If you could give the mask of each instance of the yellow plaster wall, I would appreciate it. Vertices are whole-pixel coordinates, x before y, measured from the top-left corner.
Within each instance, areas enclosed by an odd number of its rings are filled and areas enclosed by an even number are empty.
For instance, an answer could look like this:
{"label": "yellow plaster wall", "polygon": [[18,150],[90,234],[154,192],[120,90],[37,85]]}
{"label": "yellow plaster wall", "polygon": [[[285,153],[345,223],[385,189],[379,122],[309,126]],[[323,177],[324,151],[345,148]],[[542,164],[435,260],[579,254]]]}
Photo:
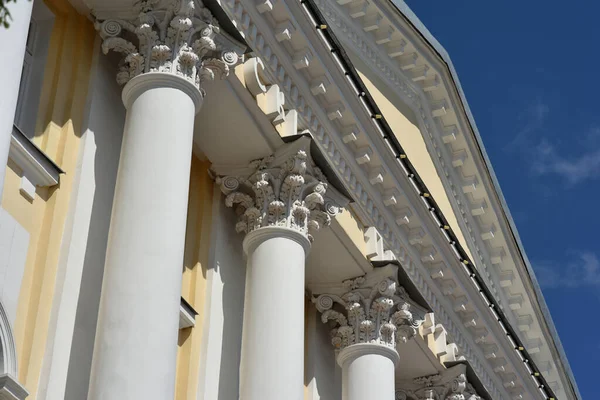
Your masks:
{"label": "yellow plaster wall", "polygon": [[367,257],[367,247],[366,242],[364,236],[364,228],[362,225],[349,209],[342,209],[340,213],[335,216],[335,223],[338,223],[342,229],[351,240],[363,256]]}
{"label": "yellow plaster wall", "polygon": [[19,381],[24,384],[30,394],[29,399],[35,399],[41,370],[55,285],[56,274],[64,226],[67,213],[78,153],[79,140],[81,136],[95,36],[92,24],[85,17],[78,14],[66,0],[46,0],[45,2],[55,15],[55,21],[51,35],[40,103],[36,120],[36,135],[34,141],[65,173],[60,177],[60,184],[52,188],[38,189],[34,200],[30,203],[19,192],[21,170],[11,160],[8,165],[1,206],[14,217],[31,235],[19,299],[15,327],[15,334],[19,366]]}
{"label": "yellow plaster wall", "polygon": [[35,230],[36,222],[40,219],[44,209],[45,203],[44,199],[48,197],[48,188],[37,188],[36,201],[31,202],[20,193],[20,181],[22,174],[22,170],[9,158],[5,174],[4,189],[2,199],[2,206],[30,235]]}
{"label": "yellow plaster wall", "polygon": [[447,195],[418,126],[401,110],[407,110],[406,106],[390,95],[386,96],[381,89],[359,70],[358,73],[396,136],[411,162],[431,193],[461,244],[471,259],[473,259],[466,242],[464,234],[460,227]]}
{"label": "yellow plaster wall", "polygon": [[193,156],[192,161],[186,235],[182,288],[182,297],[199,313],[196,317],[196,327],[179,330],[179,336],[176,378],[176,387],[175,400],[197,399],[198,380],[200,367],[200,355],[203,330],[203,315],[206,292],[206,272],[210,242],[210,235],[212,216],[213,183],[208,174],[209,163]]}

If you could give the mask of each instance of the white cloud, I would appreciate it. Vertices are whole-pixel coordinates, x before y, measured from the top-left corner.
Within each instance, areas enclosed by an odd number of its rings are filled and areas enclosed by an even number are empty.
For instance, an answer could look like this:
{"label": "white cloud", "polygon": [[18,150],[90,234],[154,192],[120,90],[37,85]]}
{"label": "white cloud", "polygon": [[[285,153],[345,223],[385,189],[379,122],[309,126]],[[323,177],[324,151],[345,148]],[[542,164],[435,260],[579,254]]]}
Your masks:
{"label": "white cloud", "polygon": [[[558,176],[569,184],[574,185],[592,179],[600,177],[600,126],[592,126],[586,131],[570,135],[566,148],[551,142],[544,138],[540,140],[542,136],[546,137],[545,131],[550,111],[550,107],[541,97],[537,97],[524,111],[518,118],[521,127],[505,149],[512,152],[517,151],[527,158],[533,173],[538,176],[547,175]],[[586,149],[571,156],[565,156],[564,152],[572,154],[575,148]]]}
{"label": "white cloud", "polygon": [[505,149],[511,151],[522,149],[530,144],[534,135],[543,127],[550,110],[548,105],[542,101],[541,97],[537,97],[534,102],[531,103],[518,118],[521,125],[515,136],[508,144]]}
{"label": "white cloud", "polygon": [[587,287],[600,287],[600,260],[595,253],[587,251],[581,252],[572,252],[572,260],[565,265],[559,265],[555,263],[543,262],[533,264],[537,279],[541,287],[546,288],[571,288],[573,289]]}
{"label": "white cloud", "polygon": [[534,150],[532,161],[532,170],[539,175],[556,175],[562,178],[572,185],[583,182],[588,179],[592,179],[600,177],[600,147],[583,153],[571,158],[563,157],[553,144],[543,140]]}

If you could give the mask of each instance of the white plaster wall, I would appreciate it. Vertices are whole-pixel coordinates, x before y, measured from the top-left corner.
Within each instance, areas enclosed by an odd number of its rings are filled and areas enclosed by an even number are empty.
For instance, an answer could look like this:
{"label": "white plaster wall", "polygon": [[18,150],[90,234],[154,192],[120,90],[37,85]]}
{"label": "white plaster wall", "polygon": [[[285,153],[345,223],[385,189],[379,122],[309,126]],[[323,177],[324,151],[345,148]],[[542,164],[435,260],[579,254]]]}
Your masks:
{"label": "white plaster wall", "polygon": [[204,329],[201,357],[198,398],[204,400],[229,400],[238,398],[239,374],[245,279],[246,270],[242,247],[243,236],[235,231],[236,216],[232,209],[226,208],[219,188],[215,186],[213,204],[213,226],[210,239],[212,243],[207,271],[207,287],[205,308]]}
{"label": "white plaster wall", "polygon": [[51,399],[79,400],[87,398],[98,310],[102,281],[106,246],[122,138],[125,110],[121,100],[121,89],[115,80],[116,72],[116,60],[100,54],[97,46],[94,77],[89,89],[91,94],[87,129],[82,138],[80,149],[79,171],[80,177],[77,189],[77,197],[72,210],[75,214],[65,265],[69,271],[63,278],[63,294],[65,298],[61,306],[63,314],[68,314],[68,321],[73,320],[72,330],[64,333],[72,339],[61,339],[63,345],[56,348],[54,352],[68,355],[68,359],[60,363],[57,375],[49,374],[50,386],[46,398]]}
{"label": "white plaster wall", "polygon": [[30,235],[7,211],[0,207],[0,301],[5,310],[10,322],[14,326],[17,308],[18,298],[21,286],[29,244]]}
{"label": "white plaster wall", "polygon": [[328,326],[321,321],[321,315],[312,303],[306,305],[305,342],[305,386],[306,390],[305,395],[305,400],[337,400],[341,399],[342,391],[342,370],[337,364],[334,349],[331,343]]}

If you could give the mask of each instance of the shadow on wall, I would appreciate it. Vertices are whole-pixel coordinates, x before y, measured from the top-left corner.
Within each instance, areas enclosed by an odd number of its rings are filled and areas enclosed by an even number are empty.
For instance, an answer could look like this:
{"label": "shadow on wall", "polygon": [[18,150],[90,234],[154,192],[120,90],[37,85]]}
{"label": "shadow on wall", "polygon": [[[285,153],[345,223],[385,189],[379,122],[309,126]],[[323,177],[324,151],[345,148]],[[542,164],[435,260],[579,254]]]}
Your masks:
{"label": "shadow on wall", "polygon": [[342,398],[341,382],[342,370],[337,364],[334,350],[329,333],[329,328],[327,324],[323,324],[321,320],[321,315],[311,301],[307,299],[305,306],[305,373],[304,378],[305,394],[305,398],[309,400],[317,399],[322,400],[336,400]]}
{"label": "shadow on wall", "polygon": [[201,384],[200,390],[204,392],[204,399],[230,400],[238,398],[244,299],[246,271],[242,248],[242,235],[235,232],[236,216],[232,210],[226,207],[219,188],[215,186],[215,195],[213,199],[214,230],[211,239],[215,243],[210,255],[208,275],[209,290],[207,290],[207,301],[210,305],[206,320],[207,324],[205,333],[208,337],[206,352],[203,356],[205,365],[204,388]]}
{"label": "shadow on wall", "polygon": [[[99,55],[96,80],[90,89],[94,93],[92,101],[86,140],[92,140],[91,145],[95,146],[94,165],[94,182],[95,188],[79,298],[68,372],[65,400],[78,400],[87,398],[98,312],[102,283],[106,248],[121,145],[125,111],[121,101],[121,89],[115,81],[116,72],[114,60],[109,57]],[[86,146],[91,144],[86,142]]]}

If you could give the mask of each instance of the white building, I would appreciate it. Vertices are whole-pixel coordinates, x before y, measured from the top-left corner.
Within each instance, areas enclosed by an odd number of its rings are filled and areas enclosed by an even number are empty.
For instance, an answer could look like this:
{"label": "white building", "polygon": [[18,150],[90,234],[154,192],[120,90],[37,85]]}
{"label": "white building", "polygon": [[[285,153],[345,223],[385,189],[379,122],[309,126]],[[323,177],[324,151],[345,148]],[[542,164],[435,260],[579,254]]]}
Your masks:
{"label": "white building", "polygon": [[0,303],[0,399],[63,399],[346,400],[580,399],[576,384],[447,53],[401,0],[20,0],[8,6],[13,18],[9,29],[0,29],[2,91],[0,97]]}

